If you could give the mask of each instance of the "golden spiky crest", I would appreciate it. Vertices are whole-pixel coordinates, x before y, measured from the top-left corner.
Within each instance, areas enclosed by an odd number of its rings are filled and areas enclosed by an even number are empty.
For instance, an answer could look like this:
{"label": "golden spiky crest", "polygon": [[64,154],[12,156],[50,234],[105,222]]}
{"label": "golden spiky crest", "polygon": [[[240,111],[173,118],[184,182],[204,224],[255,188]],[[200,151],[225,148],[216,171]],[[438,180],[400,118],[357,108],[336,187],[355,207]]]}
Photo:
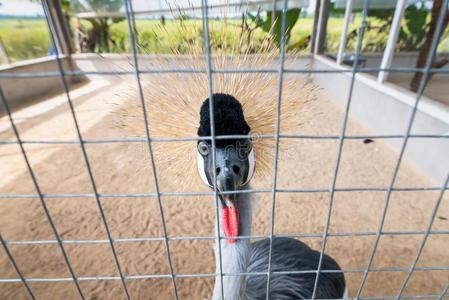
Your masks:
{"label": "golden spiky crest", "polygon": [[[171,58],[157,56],[151,64],[152,69],[168,69],[172,68],[202,71],[195,73],[167,73],[145,74],[140,75],[142,85],[151,138],[196,138],[199,124],[199,111],[202,103],[209,96],[206,58],[204,58],[202,43],[193,41],[189,45],[189,55],[182,55],[175,49]],[[276,131],[276,108],[279,90],[279,74],[275,72],[229,72],[225,73],[213,73],[212,80],[213,92],[233,95],[242,104],[245,118],[251,129],[255,154],[256,166],[253,182],[265,186],[271,182],[273,167],[275,142],[274,138],[257,138],[262,135],[274,135]],[[152,142],[154,158],[158,172],[158,176],[164,184],[173,186],[178,191],[189,191],[204,190],[204,185],[197,174],[196,159],[196,141],[178,141],[174,142]],[[245,35],[241,34],[238,40],[229,45],[227,41],[227,20],[223,18],[221,24],[221,45],[219,53],[213,53],[211,61],[213,70],[230,69],[277,69],[279,65],[278,50],[269,34],[259,49],[251,53],[252,46],[244,43]],[[284,75],[281,103],[280,124],[280,133],[297,133],[301,122],[300,110],[304,103],[315,99],[316,86],[297,75]],[[142,108],[138,93],[134,84],[134,94],[127,92],[128,101],[119,110],[118,124],[132,135],[142,136],[144,123]],[[281,138],[280,142],[284,149],[289,142]],[[284,65],[288,67],[294,60],[291,56]],[[185,24],[181,21],[180,30],[186,30]],[[150,163],[143,163],[142,166],[150,166]],[[135,85],[135,77],[132,81]]]}

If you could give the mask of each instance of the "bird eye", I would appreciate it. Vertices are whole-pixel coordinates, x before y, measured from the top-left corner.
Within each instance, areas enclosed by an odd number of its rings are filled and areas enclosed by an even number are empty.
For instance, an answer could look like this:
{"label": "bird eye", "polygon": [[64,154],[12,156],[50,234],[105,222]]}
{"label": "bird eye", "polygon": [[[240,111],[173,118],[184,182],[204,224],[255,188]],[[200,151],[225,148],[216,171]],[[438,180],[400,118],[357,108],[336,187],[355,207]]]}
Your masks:
{"label": "bird eye", "polygon": [[201,155],[205,156],[209,154],[210,150],[210,146],[205,142],[203,141],[198,144],[198,151]]}

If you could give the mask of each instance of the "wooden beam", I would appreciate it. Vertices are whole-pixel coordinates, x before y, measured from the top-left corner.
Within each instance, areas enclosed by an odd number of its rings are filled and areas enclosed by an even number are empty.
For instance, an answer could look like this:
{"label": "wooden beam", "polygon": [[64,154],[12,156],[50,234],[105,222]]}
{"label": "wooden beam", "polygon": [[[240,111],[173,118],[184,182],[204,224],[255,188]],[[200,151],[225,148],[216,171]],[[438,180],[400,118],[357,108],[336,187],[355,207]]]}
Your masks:
{"label": "wooden beam", "polygon": [[51,17],[52,23],[52,28],[54,32],[56,39],[58,50],[62,54],[70,55],[73,51],[70,33],[69,32],[69,27],[68,21],[66,16],[63,12],[60,5],[59,0],[48,0],[49,14],[50,19]]}
{"label": "wooden beam", "polygon": [[330,0],[320,0],[319,11],[315,13],[315,18],[319,18],[317,20],[316,33],[313,40],[314,44],[314,54],[320,54],[324,53],[325,47],[325,41],[327,29],[327,25],[329,16],[329,8]]}
{"label": "wooden beam", "polygon": [[[425,39],[424,44],[422,45],[417,58],[416,67],[419,68],[424,68],[427,63],[428,56],[434,54],[430,52],[432,47],[433,39],[436,38],[437,46],[441,39],[441,37],[445,30],[448,25],[449,21],[448,0],[434,0],[431,13],[431,18],[428,29]],[[423,76],[423,72],[416,72],[410,84],[411,91],[417,92],[419,88]],[[431,64],[431,68],[440,68],[449,62],[445,59],[438,61],[436,59],[436,52]],[[444,12],[446,17],[443,20],[441,31],[440,31],[438,36],[435,37],[438,21],[439,23],[440,14]],[[434,73],[431,72],[427,78],[428,82]],[[425,85],[428,83],[426,81]]]}

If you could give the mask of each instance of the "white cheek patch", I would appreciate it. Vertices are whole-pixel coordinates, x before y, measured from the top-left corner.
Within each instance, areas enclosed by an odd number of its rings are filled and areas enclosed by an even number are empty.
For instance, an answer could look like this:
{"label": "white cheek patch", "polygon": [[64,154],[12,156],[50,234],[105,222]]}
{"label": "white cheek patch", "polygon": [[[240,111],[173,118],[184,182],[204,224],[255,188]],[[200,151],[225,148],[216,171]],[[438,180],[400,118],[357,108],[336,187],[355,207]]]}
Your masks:
{"label": "white cheek patch", "polygon": [[255,167],[254,149],[253,147],[248,155],[248,162],[249,164],[248,169],[249,167],[248,172],[247,179],[243,185],[249,184],[248,183],[251,179],[254,173]]}
{"label": "white cheek patch", "polygon": [[204,159],[202,155],[198,152],[197,153],[197,164],[198,172],[203,182],[207,185],[211,187],[213,186],[209,183],[209,182],[206,175],[204,165]]}

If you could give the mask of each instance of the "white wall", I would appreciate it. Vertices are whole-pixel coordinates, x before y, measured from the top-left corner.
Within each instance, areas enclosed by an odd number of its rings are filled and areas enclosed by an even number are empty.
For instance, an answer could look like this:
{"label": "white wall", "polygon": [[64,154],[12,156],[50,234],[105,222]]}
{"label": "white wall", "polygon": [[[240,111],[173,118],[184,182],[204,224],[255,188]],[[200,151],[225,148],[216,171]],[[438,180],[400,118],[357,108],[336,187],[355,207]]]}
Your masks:
{"label": "white wall", "polygon": [[[392,60],[392,67],[415,67],[418,54],[417,52],[402,52],[400,53],[395,53]],[[382,58],[383,53],[362,53],[361,58],[366,60],[366,64],[365,67],[370,68],[379,68],[381,64]],[[439,53],[437,58],[449,58],[449,53]],[[442,68],[449,69],[449,63]],[[337,54],[332,54],[335,55]]]}
{"label": "white wall", "polygon": [[[45,97],[54,94],[63,92],[60,76],[56,76],[54,77],[26,78],[0,78],[0,84],[7,100],[11,107],[19,106],[36,99],[40,97]],[[0,74],[32,73],[39,72],[58,72],[58,70],[55,58],[51,57],[46,57],[44,58],[32,59],[9,65],[0,66]],[[63,68],[70,71],[73,67],[68,58],[62,58],[63,64]],[[81,81],[81,77],[66,77],[68,83],[73,83]]]}
{"label": "white wall", "polygon": [[[356,77],[350,110],[350,116],[356,119],[370,129],[374,135],[388,135],[405,134],[416,97],[414,93],[389,83],[383,84],[377,83],[376,78],[359,73]],[[410,138],[406,149],[405,158],[437,184],[442,183],[449,171],[449,138]],[[412,129],[412,134],[449,135],[449,107],[422,96]],[[328,92],[343,109],[346,105],[352,73],[328,73],[326,74],[313,74],[313,80]],[[313,62],[312,69],[324,69],[341,68],[329,59],[318,57]],[[384,139],[386,143],[391,146],[394,151],[399,152],[402,141],[401,139]]]}

